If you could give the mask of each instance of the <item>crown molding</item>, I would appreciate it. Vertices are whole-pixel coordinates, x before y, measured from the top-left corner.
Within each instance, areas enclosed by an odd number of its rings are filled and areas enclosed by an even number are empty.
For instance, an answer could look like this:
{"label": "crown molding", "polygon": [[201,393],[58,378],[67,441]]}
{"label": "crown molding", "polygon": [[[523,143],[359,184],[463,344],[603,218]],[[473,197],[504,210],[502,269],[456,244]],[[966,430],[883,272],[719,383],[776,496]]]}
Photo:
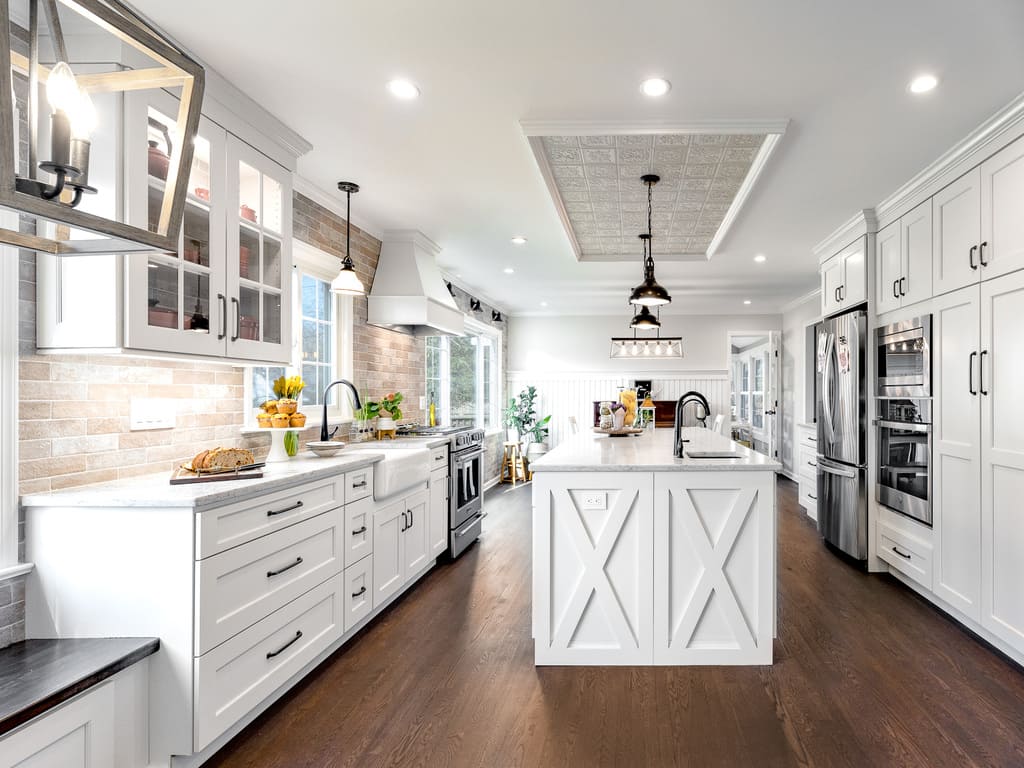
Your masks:
{"label": "crown molding", "polygon": [[877,232],[878,226],[874,210],[869,207],[858,212],[814,247],[811,252],[822,262],[853,242],[859,237]]}
{"label": "crown molding", "polygon": [[675,134],[748,134],[752,133],[783,134],[789,125],[789,119],[735,119],[737,120],[673,121],[635,120],[631,121],[608,121],[592,120],[570,121],[520,120],[521,129],[526,137],[587,135],[656,134],[662,133]]}
{"label": "crown molding", "polygon": [[567,237],[570,247],[577,262],[582,261],[582,251],[576,238],[568,215],[543,148],[541,135],[534,135],[526,134],[530,148],[534,155],[536,162],[562,225],[563,230]]}
{"label": "crown molding", "polygon": [[784,314],[793,310],[812,300],[820,301],[821,288],[819,287],[785,304],[780,307],[780,312]]}

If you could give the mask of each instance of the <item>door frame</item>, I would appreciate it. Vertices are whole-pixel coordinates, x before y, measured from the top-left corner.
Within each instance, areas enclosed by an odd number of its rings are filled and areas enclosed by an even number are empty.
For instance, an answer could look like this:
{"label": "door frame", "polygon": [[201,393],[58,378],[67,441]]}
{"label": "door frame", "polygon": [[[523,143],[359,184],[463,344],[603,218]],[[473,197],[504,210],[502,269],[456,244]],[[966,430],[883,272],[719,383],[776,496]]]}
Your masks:
{"label": "door frame", "polygon": [[[766,414],[764,431],[770,458],[779,459],[781,453],[780,404],[781,384],[780,367],[782,351],[782,331],[778,329],[729,329],[726,333],[726,368],[729,385],[730,403],[733,394],[732,357],[733,337],[764,336],[767,340],[769,365],[765,375],[765,391],[766,406],[769,392],[774,393],[771,411],[775,411],[774,415]],[[726,435],[731,437],[732,418],[731,412],[727,414],[725,425],[727,430]]]}

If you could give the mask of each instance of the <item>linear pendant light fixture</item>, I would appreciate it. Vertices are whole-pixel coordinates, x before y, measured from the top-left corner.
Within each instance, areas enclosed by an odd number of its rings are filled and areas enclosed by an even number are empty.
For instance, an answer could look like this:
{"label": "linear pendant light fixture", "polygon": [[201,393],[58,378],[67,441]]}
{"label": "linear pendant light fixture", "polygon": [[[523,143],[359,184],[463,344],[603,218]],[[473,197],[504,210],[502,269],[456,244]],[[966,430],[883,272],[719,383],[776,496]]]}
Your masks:
{"label": "linear pendant light fixture", "polygon": [[655,266],[653,258],[652,233],[652,190],[654,185],[660,181],[660,177],[655,174],[646,174],[641,177],[641,181],[648,186],[648,230],[645,236],[640,236],[644,243],[644,281],[633,290],[629,299],[630,304],[648,306],[657,306],[671,302],[671,297],[666,289],[656,282],[655,275]]}
{"label": "linear pendant light fixture", "polygon": [[346,193],[346,245],[345,256],[339,275],[331,282],[331,291],[336,294],[348,296],[365,296],[365,288],[355,272],[354,265],[350,255],[351,215],[351,195],[358,192],[360,188],[356,183],[341,181],[338,185],[338,189]]}

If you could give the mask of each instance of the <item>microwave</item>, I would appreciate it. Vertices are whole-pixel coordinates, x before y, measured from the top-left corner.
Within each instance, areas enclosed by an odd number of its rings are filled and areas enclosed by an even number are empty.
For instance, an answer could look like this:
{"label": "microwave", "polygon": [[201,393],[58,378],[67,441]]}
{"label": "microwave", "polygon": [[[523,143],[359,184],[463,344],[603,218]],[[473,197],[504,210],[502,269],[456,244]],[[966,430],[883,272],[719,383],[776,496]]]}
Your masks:
{"label": "microwave", "polygon": [[927,315],[908,319],[876,328],[875,332],[876,346],[876,397],[920,398],[931,397],[931,376],[930,353],[932,317]]}

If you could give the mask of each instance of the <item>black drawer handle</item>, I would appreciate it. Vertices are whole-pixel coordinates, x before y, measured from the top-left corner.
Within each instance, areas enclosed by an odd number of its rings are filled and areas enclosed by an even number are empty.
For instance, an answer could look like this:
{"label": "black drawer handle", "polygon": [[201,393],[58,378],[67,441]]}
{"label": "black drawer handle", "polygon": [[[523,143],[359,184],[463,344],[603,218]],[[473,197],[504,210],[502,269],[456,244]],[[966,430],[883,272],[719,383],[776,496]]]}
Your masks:
{"label": "black drawer handle", "polygon": [[907,277],[901,277],[899,281],[899,295],[902,297],[906,296],[905,285],[907,281]]}
{"label": "black drawer handle", "polygon": [[356,598],[366,593],[367,589],[366,589],[365,585],[359,589],[356,593],[352,593],[352,598]]}
{"label": "black drawer handle", "polygon": [[269,652],[265,655],[268,660],[279,655],[296,642],[303,636],[302,630],[298,630],[293,638],[286,642],[285,644],[275,651]]}
{"label": "black drawer handle", "polygon": [[809,461],[807,463],[809,466],[816,467],[818,466],[817,463]]}
{"label": "black drawer handle", "polygon": [[969,256],[970,268],[973,270],[977,270],[978,266],[975,262],[975,254],[978,250],[978,246],[976,245],[970,248],[969,252]]}
{"label": "black drawer handle", "polygon": [[816,501],[817,499],[816,495],[808,494],[808,498],[809,498]]}
{"label": "black drawer handle", "polygon": [[979,260],[981,265],[986,267],[990,264],[985,260],[984,255],[985,249],[988,245],[987,241],[980,243],[979,250]]}
{"label": "black drawer handle", "polygon": [[899,282],[899,280],[894,280],[893,283],[893,294],[894,298],[899,298],[898,288]]}
{"label": "black drawer handle", "polygon": [[352,531],[352,535],[359,535],[363,534],[367,532],[367,528],[364,524],[363,526],[356,530]]}
{"label": "black drawer handle", "polygon": [[303,557],[297,557],[295,561],[275,571],[267,571],[267,577],[269,578],[277,576],[301,564],[303,561]]}
{"label": "black drawer handle", "polygon": [[363,480],[362,482],[356,483],[350,487],[354,489],[359,488],[363,488],[367,486],[367,481]]}
{"label": "black drawer handle", "polygon": [[984,376],[984,371],[985,357],[989,354],[988,350],[984,350],[980,353],[979,364],[979,386],[978,388],[981,394],[987,396],[991,393],[985,389]]}
{"label": "black drawer handle", "polygon": [[267,510],[267,516],[271,517],[275,516],[303,507],[303,502],[300,500],[294,504],[279,510]]}
{"label": "black drawer handle", "polygon": [[908,560],[912,559],[912,555],[905,553],[901,551],[895,546],[890,549],[899,556],[903,558]]}

